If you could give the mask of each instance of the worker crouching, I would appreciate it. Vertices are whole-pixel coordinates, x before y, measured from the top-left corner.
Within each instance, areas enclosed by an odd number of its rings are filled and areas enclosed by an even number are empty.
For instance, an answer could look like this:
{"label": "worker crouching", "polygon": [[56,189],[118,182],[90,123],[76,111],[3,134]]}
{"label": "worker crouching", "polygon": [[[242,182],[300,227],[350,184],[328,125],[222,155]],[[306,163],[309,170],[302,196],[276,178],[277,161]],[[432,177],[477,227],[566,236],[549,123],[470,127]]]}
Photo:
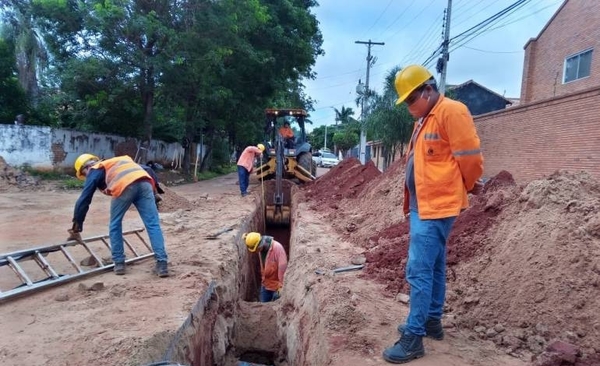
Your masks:
{"label": "worker crouching", "polygon": [[279,242],[275,241],[273,237],[264,235],[257,232],[251,232],[243,235],[243,238],[250,253],[258,252],[259,256],[261,276],[261,286],[259,298],[260,302],[269,302],[277,300],[281,294],[285,272],[287,268],[287,256],[284,248]]}

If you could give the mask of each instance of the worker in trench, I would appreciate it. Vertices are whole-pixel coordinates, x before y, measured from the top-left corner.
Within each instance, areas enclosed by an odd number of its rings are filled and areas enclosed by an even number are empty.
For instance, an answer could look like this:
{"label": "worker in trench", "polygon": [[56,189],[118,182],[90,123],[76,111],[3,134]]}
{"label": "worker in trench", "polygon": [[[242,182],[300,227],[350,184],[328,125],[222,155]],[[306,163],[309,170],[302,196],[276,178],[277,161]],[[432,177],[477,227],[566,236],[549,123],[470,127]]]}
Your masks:
{"label": "worker in trench", "polygon": [[284,276],[287,268],[287,256],[285,250],[282,245],[271,236],[262,235],[257,232],[251,232],[243,235],[243,238],[250,253],[258,252],[260,265],[261,279],[261,285],[259,298],[260,302],[269,302],[277,300],[281,296],[281,292],[283,285]]}
{"label": "worker in trench", "polygon": [[253,169],[254,162],[256,157],[260,157],[265,150],[265,146],[263,144],[259,144],[256,146],[249,146],[244,149],[240,157],[237,162],[239,184],[242,197],[249,195],[247,191],[249,184],[249,178],[251,173]]}
{"label": "worker in trench", "polygon": [[395,87],[399,97],[396,104],[404,103],[410,113],[416,120],[408,150],[405,172],[404,213],[410,224],[410,238],[406,274],[406,279],[410,286],[409,314],[405,323],[398,326],[400,338],[394,345],[384,350],[382,358],[391,363],[404,363],[425,356],[422,338],[426,336],[441,341],[444,335],[441,321],[446,289],[446,244],[456,217],[468,206],[468,193],[479,194],[484,186],[481,180],[483,169],[483,159],[480,148],[480,142],[472,117],[464,104],[441,95],[437,88],[435,79],[427,69],[419,65],[411,65],[398,72],[395,79]]}
{"label": "worker in trench", "polygon": [[164,244],[164,239],[160,223],[155,197],[156,183],[144,168],[136,163],[128,156],[121,156],[103,160],[91,154],[82,154],[76,159],[74,166],[77,178],[85,181],[83,190],[75,205],[72,229],[68,229],[69,235],[68,240],[75,240],[82,242],[81,233],[83,229],[83,224],[94,194],[98,190],[112,197],[110,211],[109,235],[115,274],[122,275],[126,273],[122,228],[122,219],[132,203],[136,208],[146,228],[156,261],[155,272],[159,277],[165,277],[169,275],[167,263],[168,259]]}

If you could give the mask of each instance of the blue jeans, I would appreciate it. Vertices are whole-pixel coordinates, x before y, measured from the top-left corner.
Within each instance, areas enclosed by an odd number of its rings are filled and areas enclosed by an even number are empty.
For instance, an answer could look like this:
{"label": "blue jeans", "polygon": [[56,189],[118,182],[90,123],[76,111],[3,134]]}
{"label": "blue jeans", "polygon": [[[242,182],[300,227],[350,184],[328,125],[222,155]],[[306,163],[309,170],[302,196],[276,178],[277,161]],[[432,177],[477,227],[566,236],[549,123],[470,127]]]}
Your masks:
{"label": "blue jeans", "polygon": [[418,217],[418,212],[411,210],[410,215],[410,239],[406,275],[407,281],[410,285],[410,309],[406,325],[406,331],[415,335],[425,336],[425,324],[428,318],[438,320],[442,318],[446,286],[446,243],[456,217],[452,217],[440,219],[422,220]]}
{"label": "blue jeans", "polygon": [[151,246],[154,252],[156,261],[167,261],[168,259],[164,245],[164,237],[160,225],[158,212],[151,183],[147,181],[138,181],[129,185],[122,193],[119,197],[114,197],[111,201],[110,216],[109,233],[111,245],[112,257],[114,263],[123,263],[126,259],[124,251],[122,229],[122,219],[132,203],[135,206],[144,224],[147,231]]}
{"label": "blue jeans", "polygon": [[247,169],[243,167],[238,165],[237,167],[238,169],[238,175],[240,190],[242,195],[246,195],[249,184],[249,176],[250,174]]}
{"label": "blue jeans", "polygon": [[279,296],[276,291],[272,291],[267,289],[263,286],[261,284],[260,293],[260,302],[265,303],[265,302],[269,302],[277,300]]}

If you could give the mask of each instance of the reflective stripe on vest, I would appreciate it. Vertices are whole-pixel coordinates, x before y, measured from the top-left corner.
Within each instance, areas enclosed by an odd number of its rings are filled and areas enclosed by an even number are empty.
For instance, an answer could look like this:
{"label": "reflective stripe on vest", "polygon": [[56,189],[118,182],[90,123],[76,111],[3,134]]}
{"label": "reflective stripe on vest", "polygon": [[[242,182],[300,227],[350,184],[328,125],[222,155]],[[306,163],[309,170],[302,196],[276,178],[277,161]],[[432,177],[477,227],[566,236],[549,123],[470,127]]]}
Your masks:
{"label": "reflective stripe on vest", "polygon": [[102,192],[110,196],[119,197],[130,184],[142,178],[148,178],[151,182],[151,178],[143,168],[136,163],[128,156],[121,156],[102,161],[93,167],[91,168],[104,168],[106,173],[106,180],[107,188]]}

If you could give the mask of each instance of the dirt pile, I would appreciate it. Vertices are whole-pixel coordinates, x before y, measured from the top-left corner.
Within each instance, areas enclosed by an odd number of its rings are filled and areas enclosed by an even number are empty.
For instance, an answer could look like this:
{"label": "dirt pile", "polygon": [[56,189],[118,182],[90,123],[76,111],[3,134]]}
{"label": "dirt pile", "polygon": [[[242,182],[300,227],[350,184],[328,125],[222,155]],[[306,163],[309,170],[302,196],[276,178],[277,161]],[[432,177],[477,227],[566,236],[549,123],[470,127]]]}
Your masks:
{"label": "dirt pile", "polygon": [[173,212],[180,209],[185,211],[194,209],[198,206],[187,199],[179,195],[167,187],[163,185],[161,187],[165,193],[161,195],[162,200],[159,204],[158,208],[160,212]]}
{"label": "dirt pile", "polygon": [[[519,188],[510,174],[504,171],[487,181],[482,195],[471,197],[471,206],[457,218],[448,245],[448,275],[449,287],[446,310],[450,314],[449,321],[459,328],[471,331],[479,337],[490,340],[514,356],[540,355],[535,363],[547,366],[560,365],[549,360],[556,356],[542,354],[548,342],[558,338],[580,348],[583,359],[577,356],[576,365],[597,364],[594,357],[600,358],[600,320],[596,314],[600,304],[600,184],[587,173],[574,174],[562,171]],[[365,247],[366,265],[363,276],[386,285],[384,295],[396,296],[398,292],[409,292],[404,273],[408,248],[408,224],[402,217],[402,168],[399,162],[383,174],[374,178],[357,194],[347,199],[343,194],[327,201],[327,192],[322,193],[314,207],[327,208],[325,213],[339,232]],[[328,177],[328,182],[345,181],[349,176]]]}
{"label": "dirt pile", "polygon": [[[487,202],[502,202],[503,208],[495,221],[496,225],[485,233],[479,233],[487,245],[480,248],[471,260],[456,267],[456,279],[448,296],[448,303],[457,317],[458,324],[475,330],[481,337],[490,339],[518,354],[527,352],[540,353],[548,341],[557,338],[581,347],[583,354],[588,356],[600,353],[600,321],[596,313],[600,305],[600,184],[586,173],[557,172],[547,178],[531,182],[514,196],[492,193]],[[498,324],[508,331],[498,332],[495,328]]]}
{"label": "dirt pile", "polygon": [[[454,225],[448,244],[447,262],[449,266],[469,259],[477,255],[489,243],[488,232],[496,223],[498,215],[509,202],[517,197],[518,189],[510,173],[503,171],[486,183],[483,195],[471,197],[471,206],[458,217]],[[405,280],[405,271],[409,240],[409,226],[407,221],[400,221],[378,232],[370,238],[366,253],[367,265],[364,276],[385,284],[388,295],[393,296],[400,292],[408,293],[409,287]],[[391,206],[390,209],[402,210],[401,207]]]}
{"label": "dirt pile", "polygon": [[18,169],[16,169],[8,165],[2,156],[0,156],[0,191],[5,191],[15,187],[20,188],[34,186],[39,182],[35,178],[28,174]]}
{"label": "dirt pile", "polygon": [[330,169],[330,171],[305,187],[305,194],[307,198],[315,203],[312,208],[319,210],[325,207],[337,209],[340,200],[345,199],[354,198],[358,196],[367,185],[365,184],[381,174],[381,173],[371,160],[363,166],[357,158],[343,159],[338,165]]}
{"label": "dirt pile", "polygon": [[[312,203],[311,208],[324,214],[331,224],[338,232],[359,243],[366,243],[373,234],[380,230],[403,220],[401,210],[403,186],[403,164],[399,161],[392,164],[383,174],[370,162],[363,167],[357,159],[348,159],[320,178],[308,188],[306,198]],[[330,193],[335,190],[342,193],[337,195]],[[318,194],[312,193],[319,190]]]}

